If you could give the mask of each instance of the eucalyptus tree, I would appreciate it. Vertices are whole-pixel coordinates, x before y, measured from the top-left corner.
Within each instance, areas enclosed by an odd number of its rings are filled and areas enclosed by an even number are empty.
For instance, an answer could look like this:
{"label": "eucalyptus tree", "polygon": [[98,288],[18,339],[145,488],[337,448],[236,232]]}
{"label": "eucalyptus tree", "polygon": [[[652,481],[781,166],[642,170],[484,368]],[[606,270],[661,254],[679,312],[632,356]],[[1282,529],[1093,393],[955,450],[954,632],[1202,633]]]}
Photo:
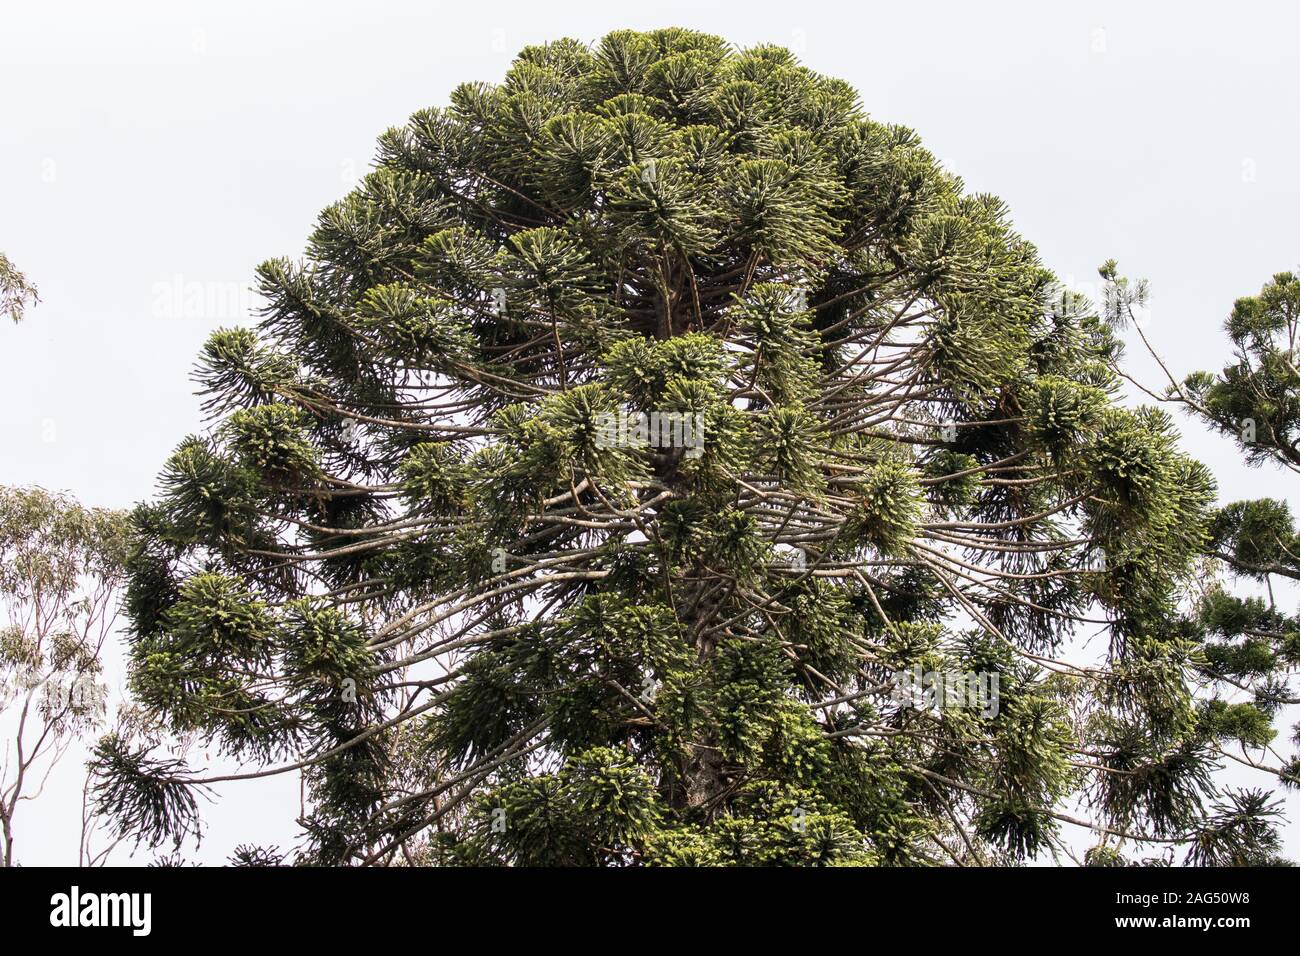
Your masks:
{"label": "eucalyptus tree", "polygon": [[39,301],[38,290],[4,253],[0,252],[0,314],[7,313],[15,323],[21,321],[27,308]]}
{"label": "eucalyptus tree", "polygon": [[[1120,408],[1111,327],[1057,282],[994,196],[967,193],[906,128],[869,119],[849,85],[813,72],[777,46],[738,50],[712,35],[672,29],[526,47],[499,84],[470,83],[381,137],[374,172],[320,216],[304,261],[270,260],[257,271],[265,307],[260,325],[214,332],[195,371],[213,427],[180,443],[162,470],[158,499],[137,508],[129,594],[133,691],[164,727],[243,761],[242,773],[216,776],[107,739],[98,753],[102,806],[154,844],[196,825],[195,789],[240,778],[300,772],[307,796],[299,859],[317,863],[697,864],[980,863],[1018,861],[1066,845],[1065,826],[1094,830],[1098,861],[1199,840],[1203,859],[1231,838],[1257,846],[1271,830],[1221,826],[1211,800],[1214,735],[1192,697],[1193,643],[1178,627],[1177,601],[1206,535],[1212,477],[1180,451],[1162,410]],[[1100,631],[1108,651],[1093,660],[1079,645]]]}
{"label": "eucalyptus tree", "polygon": [[127,543],[127,516],[119,512],[85,508],[72,499],[36,488],[0,488],[0,646],[0,735],[5,753],[0,765],[0,863],[15,865],[16,819],[23,803],[35,800],[55,766],[76,741],[96,728],[105,714],[105,690],[102,681],[101,652],[110,635],[116,615],[117,588],[122,584]]}

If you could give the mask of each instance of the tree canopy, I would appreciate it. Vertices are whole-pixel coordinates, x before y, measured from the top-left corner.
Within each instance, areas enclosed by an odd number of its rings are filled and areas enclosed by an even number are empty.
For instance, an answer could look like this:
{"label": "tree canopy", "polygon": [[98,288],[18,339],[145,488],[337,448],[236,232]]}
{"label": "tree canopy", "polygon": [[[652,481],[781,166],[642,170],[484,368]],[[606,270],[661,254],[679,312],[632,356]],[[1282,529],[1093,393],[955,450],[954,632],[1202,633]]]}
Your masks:
{"label": "tree canopy", "polygon": [[[320,216],[303,262],[273,259],[257,271],[266,306],[259,326],[216,331],[196,366],[212,429],[183,440],[162,469],[158,499],[137,509],[128,601],[133,693],[175,736],[201,739],[259,772],[302,772],[309,799],[300,858],[315,863],[712,864],[941,864],[1019,861],[1063,845],[1063,825],[1093,828],[1095,862],[1192,843],[1204,863],[1231,844],[1255,861],[1271,855],[1265,805],[1236,825],[1211,779],[1224,726],[1194,695],[1200,646],[1177,607],[1210,529],[1214,481],[1181,451],[1165,411],[1120,406],[1113,322],[1059,284],[994,196],[967,193],[906,128],[869,119],[852,87],[809,70],[778,46],[737,50],[715,36],[672,29],[612,33],[592,47],[569,39],[523,49],[500,84],[470,83],[381,137],[374,172]],[[212,779],[110,737],[98,751],[107,809],[153,845],[197,826],[192,790]],[[984,688],[984,695],[916,694],[908,675]],[[1082,647],[1100,632],[1104,654]]]}

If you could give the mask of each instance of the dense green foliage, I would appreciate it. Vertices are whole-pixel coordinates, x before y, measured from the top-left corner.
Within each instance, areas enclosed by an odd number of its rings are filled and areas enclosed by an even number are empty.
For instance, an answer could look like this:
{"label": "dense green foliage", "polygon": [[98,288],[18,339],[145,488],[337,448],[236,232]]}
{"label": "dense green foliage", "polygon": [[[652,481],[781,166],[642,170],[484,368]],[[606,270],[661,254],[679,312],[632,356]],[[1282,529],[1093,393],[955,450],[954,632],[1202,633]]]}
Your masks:
{"label": "dense green foliage", "polygon": [[[888,864],[1015,861],[1058,846],[1063,816],[1081,800],[1108,860],[1126,840],[1196,841],[1205,861],[1242,832],[1212,814],[1214,744],[1238,717],[1203,719],[1193,695],[1196,645],[1182,630],[1176,602],[1207,536],[1212,478],[1179,450],[1164,412],[1119,408],[1111,326],[1058,284],[991,195],[968,195],[907,129],[868,119],[848,85],[813,73],[775,46],[736,51],[715,36],[668,30],[612,33],[593,48],[568,40],[523,50],[500,85],[468,84],[381,137],[376,168],[356,190],[321,214],[304,264],[274,259],[258,271],[267,304],[261,326],[215,332],[197,368],[215,428],[181,443],[163,470],[159,499],[138,509],[130,591],[132,691],[168,727],[258,766],[303,767],[310,800],[301,860],[545,864]],[[178,834],[193,824],[193,808],[149,783],[144,758],[111,747],[100,756],[125,823]],[[910,671],[996,677],[996,706],[916,706],[895,681]],[[697,441],[603,441],[611,416],[698,422]],[[1074,647],[1101,627],[1110,639],[1102,661]]]}

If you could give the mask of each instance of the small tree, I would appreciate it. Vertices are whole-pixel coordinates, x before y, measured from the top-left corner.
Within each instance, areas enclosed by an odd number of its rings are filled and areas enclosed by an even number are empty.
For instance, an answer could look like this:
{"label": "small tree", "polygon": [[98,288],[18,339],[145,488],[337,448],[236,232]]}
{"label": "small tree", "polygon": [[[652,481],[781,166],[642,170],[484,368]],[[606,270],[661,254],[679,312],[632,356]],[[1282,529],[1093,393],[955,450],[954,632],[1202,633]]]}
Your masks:
{"label": "small tree", "polygon": [[15,820],[20,803],[36,799],[51,771],[75,738],[97,725],[103,717],[105,690],[100,680],[100,654],[116,616],[116,590],[122,579],[126,540],[126,516],[118,512],[84,508],[71,499],[39,489],[0,487],[0,600],[5,616],[0,638],[0,717],[5,720],[6,756],[0,771],[0,834],[3,838],[3,863],[14,864]]}
{"label": "small tree", "polygon": [[[173,732],[196,735],[254,765],[248,773],[302,772],[309,797],[303,857],[318,863],[411,861],[538,864],[979,863],[1022,859],[1060,847],[1062,820],[1095,829],[1110,860],[1120,840],[1162,847],[1210,835],[1213,749],[1193,700],[1193,645],[1179,629],[1177,600],[1204,542],[1213,480],[1177,449],[1171,420],[1159,410],[1117,407],[1116,339],[1082,298],[1063,292],[993,196],[967,194],[907,129],[869,120],[853,90],[768,45],[738,52],[717,37],[671,29],[610,34],[593,49],[569,39],[523,50],[501,85],[469,84],[382,137],[377,167],[356,191],[321,214],[305,265],[275,259],[258,271],[267,305],[260,327],[217,331],[197,370],[216,428],[183,441],[163,469],[161,499],[137,509],[129,593],[133,691]],[[195,824],[189,789],[213,781],[109,741],[98,756],[108,808],[153,841]],[[1072,636],[1101,624],[1110,636],[1107,659],[1081,663]]]}

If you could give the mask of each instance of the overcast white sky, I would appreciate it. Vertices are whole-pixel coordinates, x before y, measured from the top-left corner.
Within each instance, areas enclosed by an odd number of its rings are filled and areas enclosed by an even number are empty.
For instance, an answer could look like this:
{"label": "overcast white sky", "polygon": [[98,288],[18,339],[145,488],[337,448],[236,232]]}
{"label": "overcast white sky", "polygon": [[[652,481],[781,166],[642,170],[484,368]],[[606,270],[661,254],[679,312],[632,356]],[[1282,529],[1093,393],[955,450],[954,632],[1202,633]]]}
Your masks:
{"label": "overcast white sky", "polygon": [[[299,256],[317,214],[366,171],[377,135],[421,107],[442,104],[460,81],[499,79],[518,48],[566,35],[591,42],[612,29],[682,25],[716,33],[742,46],[765,41],[790,46],[810,67],[853,83],[874,118],[907,124],[974,189],[1006,199],[1020,230],[1066,282],[1095,283],[1097,264],[1114,256],[1127,274],[1150,278],[1154,298],[1146,329],[1176,372],[1219,367],[1229,351],[1220,326],[1235,297],[1256,292],[1270,275],[1300,263],[1300,130],[1296,106],[1300,6],[1275,2],[852,2],[529,2],[417,3],[77,2],[7,0],[0,23],[0,247],[39,285],[42,301],[21,326],[0,325],[0,482],[69,490],[88,504],[123,507],[152,494],[157,468],[179,439],[202,425],[188,375],[197,349],[214,327],[248,321],[245,288],[257,263],[275,255]],[[296,780],[229,788],[207,814],[212,828],[195,858],[215,864],[241,842],[287,843],[298,798]],[[19,859],[28,864],[76,863],[80,773],[75,757],[17,822]],[[1273,471],[1245,469],[1231,445],[1185,422],[1186,445],[1219,474],[1224,499],[1287,494],[1295,485]],[[1291,798],[1287,855],[1300,858],[1300,800]],[[1156,371],[1134,351],[1134,367],[1151,384]]]}

